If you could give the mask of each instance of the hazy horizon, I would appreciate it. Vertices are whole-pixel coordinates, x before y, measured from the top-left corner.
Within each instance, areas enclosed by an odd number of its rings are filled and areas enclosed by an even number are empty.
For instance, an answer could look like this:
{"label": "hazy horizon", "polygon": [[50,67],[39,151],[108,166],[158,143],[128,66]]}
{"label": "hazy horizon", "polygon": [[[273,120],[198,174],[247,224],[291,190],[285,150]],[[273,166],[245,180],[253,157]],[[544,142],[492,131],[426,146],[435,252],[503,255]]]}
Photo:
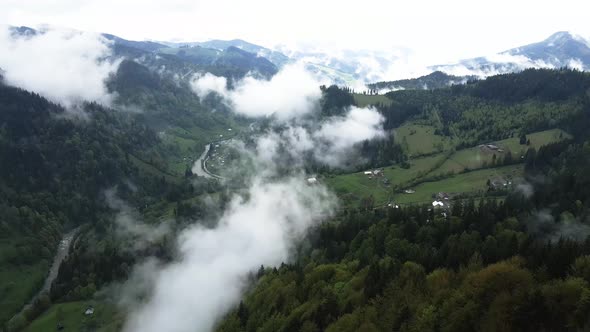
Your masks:
{"label": "hazy horizon", "polygon": [[158,0],[117,2],[113,0],[102,1],[40,0],[21,1],[7,0],[6,9],[0,15],[0,22],[11,25],[38,26],[43,24],[87,31],[113,34],[131,40],[194,41],[242,39],[249,42],[274,49],[281,45],[290,49],[319,48],[325,51],[352,50],[398,51],[415,58],[415,62],[437,64],[496,53],[512,48],[540,41],[558,31],[568,31],[588,39],[590,31],[584,14],[589,5],[581,1],[564,1],[558,8],[546,1],[496,2],[475,7],[460,1],[444,2],[425,1],[397,4],[374,0],[362,4],[350,2],[313,2],[306,0],[302,3],[277,5],[273,2],[262,0],[244,3],[225,0],[214,2],[176,0],[163,2]]}

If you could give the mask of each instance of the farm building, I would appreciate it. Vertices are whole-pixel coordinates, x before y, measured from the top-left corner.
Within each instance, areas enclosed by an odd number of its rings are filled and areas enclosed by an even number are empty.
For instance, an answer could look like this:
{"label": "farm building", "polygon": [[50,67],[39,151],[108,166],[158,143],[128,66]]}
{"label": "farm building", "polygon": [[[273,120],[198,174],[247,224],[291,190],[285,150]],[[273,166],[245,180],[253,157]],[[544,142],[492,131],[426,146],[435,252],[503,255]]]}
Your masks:
{"label": "farm building", "polygon": [[375,169],[377,170],[373,170],[372,173],[375,176],[381,176],[383,175],[383,171],[379,169]]}

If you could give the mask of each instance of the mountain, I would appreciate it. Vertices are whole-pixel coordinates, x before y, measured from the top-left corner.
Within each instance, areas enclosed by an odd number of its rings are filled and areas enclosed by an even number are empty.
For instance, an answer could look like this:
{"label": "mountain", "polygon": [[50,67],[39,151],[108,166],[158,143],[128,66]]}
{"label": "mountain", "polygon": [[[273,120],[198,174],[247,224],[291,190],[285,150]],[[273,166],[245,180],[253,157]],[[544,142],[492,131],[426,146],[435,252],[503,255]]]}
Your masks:
{"label": "mountain", "polygon": [[286,64],[290,61],[289,57],[280,52],[239,39],[227,40],[222,40],[216,39],[203,42],[183,42],[179,43],[175,42],[158,42],[174,49],[182,49],[199,47],[223,52],[231,48],[236,48],[254,54],[259,57],[265,58],[279,68]]}
{"label": "mountain", "polygon": [[[28,302],[32,294],[42,285],[55,251],[60,242],[61,233],[85,223],[89,225],[104,224],[103,212],[108,208],[100,193],[106,188],[132,180],[137,187],[148,190],[151,195],[158,196],[167,188],[151,189],[158,185],[158,179],[142,171],[134,161],[134,156],[143,155],[160,140],[155,132],[138,122],[138,117],[134,114],[108,109],[96,104],[85,104],[80,106],[91,121],[79,121],[67,110],[34,93],[0,83],[0,175],[0,253],[0,268],[2,272],[3,284],[11,287],[2,287],[0,299],[0,330],[8,331],[3,324]],[[36,304],[26,313],[35,315],[41,312]]]}
{"label": "mountain", "polygon": [[226,75],[222,76],[243,76],[250,72],[255,72],[267,77],[274,75],[278,70],[277,66],[265,58],[233,46],[231,46],[223,50],[208,48],[196,45],[197,46],[187,46],[175,48],[168,47],[156,51],[160,54],[174,55],[181,60],[187,62],[200,66],[210,67],[214,67],[223,71]]}
{"label": "mountain", "polygon": [[576,35],[562,31],[554,34],[542,42],[528,45],[507,51],[512,56],[522,55],[534,61],[542,61],[553,65],[557,67],[562,66],[570,65],[572,60],[581,62],[585,68],[590,68],[590,45],[588,41]]}
{"label": "mountain", "polygon": [[12,27],[12,26],[9,28],[11,33],[13,36],[18,35],[25,36],[29,36],[37,34],[37,31],[34,29],[24,26],[16,27]]}
{"label": "mountain", "polygon": [[[123,57],[136,60],[149,67],[160,72],[164,71],[184,77],[187,73],[200,72],[210,72],[216,75],[237,78],[242,77],[248,73],[255,73],[265,77],[270,77],[278,71],[278,66],[259,54],[269,50],[243,41],[239,46],[228,45],[228,47],[221,49],[212,43],[201,46],[197,43],[181,44],[147,41],[136,41],[128,40],[112,34],[100,34],[107,40],[112,42],[111,47],[115,57]],[[36,30],[29,27],[22,26],[20,27],[10,27],[11,34],[15,37],[24,37],[46,32],[43,30]]]}
{"label": "mountain", "polygon": [[102,34],[103,37],[114,42],[117,45],[129,47],[134,48],[148,52],[155,52],[159,50],[168,47],[159,43],[148,41],[133,41],[127,40],[111,34]]}
{"label": "mountain", "polygon": [[307,69],[316,74],[319,78],[327,80],[335,84],[352,86],[358,81],[365,83],[384,79],[383,73],[398,57],[397,51],[392,54],[386,52],[363,50],[344,50],[336,52],[314,48],[305,48],[295,49],[284,46],[278,46],[272,49],[239,39],[231,40],[212,40],[204,42],[175,43],[165,42],[159,42],[175,49],[182,49],[198,47],[220,51],[226,51],[232,47],[255,54],[267,59],[279,68],[290,62],[300,61],[304,63]]}
{"label": "mountain", "polygon": [[449,74],[487,76],[518,71],[528,68],[555,68],[568,67],[580,70],[590,70],[590,43],[582,37],[573,34],[569,32],[561,31],[540,42],[527,45],[507,50],[494,55],[470,59],[462,60],[454,64],[438,65],[430,67],[433,70],[439,70]]}
{"label": "mountain", "polygon": [[354,85],[355,82],[367,76],[375,80],[380,76],[373,76],[367,64],[373,65],[378,62],[378,66],[385,66],[387,61],[384,56],[379,57],[376,61],[367,60],[373,56],[370,56],[363,51],[359,52],[347,51],[343,54],[336,54],[327,51],[313,50],[293,50],[283,47],[279,47],[275,50],[239,39],[232,40],[212,40],[204,42],[178,43],[164,43],[167,45],[177,49],[198,47],[220,51],[226,51],[232,48],[237,48],[241,50],[246,51],[267,59],[279,68],[291,62],[300,61],[304,63],[306,68],[322,79],[328,80],[332,83],[340,85]]}
{"label": "mountain", "polygon": [[473,80],[477,78],[476,76],[458,76],[450,75],[440,71],[436,71],[430,74],[416,78],[391,81],[386,81],[369,84],[367,85],[370,89],[379,90],[386,90],[390,91],[397,90],[420,90],[435,89],[442,88],[458,84],[463,84],[470,80]]}
{"label": "mountain", "polygon": [[242,50],[248,52],[255,54],[260,57],[263,57],[267,59],[278,67],[281,67],[286,64],[290,61],[289,57],[282,53],[259,45],[253,44],[243,40],[237,39],[232,40],[211,40],[206,42],[194,43],[202,47],[210,48],[220,50],[226,50],[231,47],[234,47]]}
{"label": "mountain", "polygon": [[389,67],[399,59],[402,52],[398,51],[392,52],[365,50],[342,50],[336,51],[317,49],[306,49],[306,48],[294,50],[283,46],[280,50],[294,60],[303,61],[310,70],[317,73],[322,77],[331,81],[336,84],[353,86],[359,82],[366,83],[384,80]]}

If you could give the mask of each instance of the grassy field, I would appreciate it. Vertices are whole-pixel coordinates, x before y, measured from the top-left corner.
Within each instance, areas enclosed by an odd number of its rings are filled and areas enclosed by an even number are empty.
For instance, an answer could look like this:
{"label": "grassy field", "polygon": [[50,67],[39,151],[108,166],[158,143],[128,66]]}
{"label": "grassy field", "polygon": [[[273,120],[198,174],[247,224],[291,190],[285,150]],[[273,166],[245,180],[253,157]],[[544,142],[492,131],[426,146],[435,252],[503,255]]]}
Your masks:
{"label": "grassy field", "polygon": [[523,165],[512,165],[508,166],[479,170],[456,175],[439,181],[426,182],[414,187],[415,193],[411,194],[400,193],[393,196],[393,201],[397,204],[420,203],[427,203],[433,200],[432,195],[442,191],[450,194],[457,193],[484,194],[487,189],[487,179],[492,180],[496,178],[509,179],[516,179],[522,177],[523,173]]}
{"label": "grassy field", "polygon": [[519,145],[519,138],[517,137],[512,138],[500,141],[499,146],[511,151],[514,157],[516,157],[524,154],[529,147],[533,147],[537,149],[542,146],[551,143],[572,138],[569,134],[560,129],[550,129],[552,130],[547,130],[530,134],[526,136],[530,141],[530,146],[524,145]]}
{"label": "grassy field", "polygon": [[[355,206],[361,199],[372,195],[377,205],[384,204],[393,199],[400,203],[425,201],[429,200],[432,194],[440,191],[449,192],[471,192],[486,189],[481,186],[483,177],[490,176],[494,171],[502,172],[506,171],[503,167],[486,169],[479,171],[461,174],[467,169],[474,170],[492,166],[495,153],[497,162],[501,161],[507,151],[511,152],[514,159],[519,159],[526,149],[533,147],[537,149],[546,144],[569,138],[568,134],[558,129],[548,130],[527,135],[531,142],[529,146],[519,144],[518,138],[512,138],[490,143],[496,145],[505,152],[493,151],[479,146],[452,152],[452,140],[448,139],[444,140],[441,136],[434,135],[432,127],[412,124],[400,127],[397,134],[406,137],[411,151],[418,153],[433,152],[432,147],[436,141],[442,142],[443,146],[448,152],[439,153],[426,157],[415,158],[410,160],[411,167],[407,170],[397,166],[392,166],[383,168],[384,177],[369,177],[362,172],[333,176],[325,179],[328,186],[336,192],[346,206]],[[454,177],[439,181],[431,182],[417,186],[421,191],[411,195],[393,195],[395,189],[404,188],[412,183],[440,176],[451,176],[457,173]],[[419,147],[430,146],[430,150]],[[483,185],[488,180],[484,178]],[[383,183],[386,178],[389,183]],[[463,181],[467,182],[459,185]]]}
{"label": "grassy field", "polygon": [[406,150],[410,156],[435,153],[444,151],[453,147],[453,140],[448,137],[437,135],[433,132],[435,131],[434,127],[425,125],[413,124],[409,123],[400,127],[395,130],[395,138]]}
{"label": "grassy field", "polygon": [[381,103],[387,105],[391,104],[392,101],[384,95],[370,95],[358,94],[354,93],[353,96],[356,104],[360,107],[364,107]]}
{"label": "grassy field", "polygon": [[[28,327],[23,330],[26,332],[41,332],[56,331],[58,323],[61,323],[64,327],[62,331],[71,332],[87,331],[110,332],[120,331],[123,320],[122,314],[117,313],[114,305],[100,302],[90,301],[81,301],[79,302],[70,302],[55,304],[50,307],[46,312],[32,322]],[[84,311],[91,306],[94,308],[94,315],[84,315]]]}
{"label": "grassy field", "polygon": [[[28,302],[36,291],[41,287],[49,268],[49,263],[42,261],[36,264],[30,265],[15,266],[8,264],[2,264],[0,271],[0,322],[5,322],[10,319],[13,315],[20,311],[23,306]],[[0,245],[0,251],[4,247]]]}
{"label": "grassy field", "polygon": [[520,159],[521,156],[524,155],[527,149],[532,147],[538,149],[542,146],[551,143],[570,138],[570,135],[559,129],[552,129],[527,135],[531,142],[530,145],[519,145],[519,138],[515,137],[490,143],[495,145],[502,149],[502,152],[494,151],[484,147],[474,147],[457,151],[432,175],[448,174],[451,173],[458,173],[466,169],[471,169],[471,170],[493,165],[495,155],[496,162],[500,162],[509,150],[513,159]]}
{"label": "grassy field", "polygon": [[[374,197],[376,204],[384,204],[391,198],[393,190],[393,186],[399,186],[412,181],[426,174],[439,162],[445,157],[442,153],[437,155],[415,159],[410,161],[411,167],[406,169],[396,166],[387,167],[383,169],[383,177],[370,177],[361,172],[341,175],[330,177],[325,180],[329,187],[333,189],[346,202],[351,203],[357,200],[370,195]],[[386,179],[391,183],[387,185],[382,182]]]}

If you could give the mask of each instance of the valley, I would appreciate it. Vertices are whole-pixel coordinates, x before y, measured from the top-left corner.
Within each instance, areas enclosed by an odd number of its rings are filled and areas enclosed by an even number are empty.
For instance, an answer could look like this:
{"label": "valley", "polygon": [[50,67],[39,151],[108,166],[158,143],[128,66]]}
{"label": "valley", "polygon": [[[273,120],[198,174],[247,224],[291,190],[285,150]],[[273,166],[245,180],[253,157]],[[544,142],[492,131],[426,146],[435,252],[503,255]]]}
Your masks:
{"label": "valley", "polygon": [[[378,69],[387,69],[402,53],[356,50],[330,55],[318,49],[267,48],[241,39],[200,41],[135,41],[110,34],[9,26],[0,33],[7,55],[0,56],[0,313],[0,331],[202,332],[329,331],[584,331],[590,326],[590,113],[590,74],[587,70],[589,44],[573,34],[560,32],[545,40],[499,53],[509,60],[482,57],[429,68],[436,71],[421,77],[386,81]],[[44,61],[29,61],[30,71],[22,69],[18,60],[43,49]],[[574,57],[581,68],[567,68]]]}
{"label": "valley", "polygon": [[[495,196],[498,195],[487,184],[488,180],[505,178],[503,170],[504,165],[524,164],[526,152],[529,148],[538,149],[546,145],[569,139],[570,135],[558,129],[554,129],[527,135],[530,144],[519,144],[517,137],[488,143],[498,148],[491,150],[484,145],[455,151],[452,145],[445,145],[445,138],[434,139],[432,133],[435,129],[411,124],[396,130],[396,134],[403,139],[410,137],[408,141],[409,153],[427,156],[409,159],[407,168],[397,165],[379,168],[380,176],[367,175],[364,171],[355,173],[326,177],[326,182],[338,193],[346,204],[354,206],[370,196],[377,207],[389,204],[428,203],[434,200],[434,195],[440,192],[479,197],[484,197],[488,191]],[[515,181],[525,176],[521,165],[513,169],[510,175]],[[403,190],[411,190],[417,192],[412,194],[404,194]],[[457,184],[465,185],[458,188]],[[510,160],[506,161],[508,153]]]}

